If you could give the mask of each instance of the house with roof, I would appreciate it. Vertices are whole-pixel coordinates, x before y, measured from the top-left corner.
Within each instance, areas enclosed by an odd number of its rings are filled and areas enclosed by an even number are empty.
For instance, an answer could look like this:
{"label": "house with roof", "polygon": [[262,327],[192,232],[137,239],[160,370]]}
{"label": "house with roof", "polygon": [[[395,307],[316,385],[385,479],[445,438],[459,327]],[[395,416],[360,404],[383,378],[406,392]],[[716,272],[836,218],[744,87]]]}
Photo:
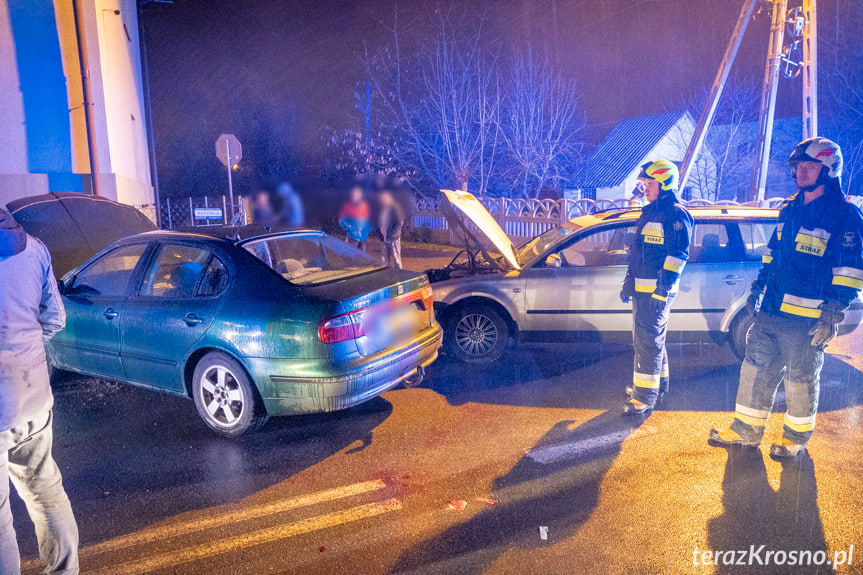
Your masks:
{"label": "house with roof", "polygon": [[[623,120],[616,125],[593,151],[573,176],[574,190],[569,190],[566,197],[595,199],[599,198],[616,199],[631,197],[636,186],[641,165],[652,160],[665,159],[680,164],[695,128],[695,121],[689,112],[683,111],[642,116]],[[702,177],[693,180],[707,179],[715,173],[715,166],[711,152],[707,149],[695,169],[703,171]],[[685,192],[687,198],[702,198],[697,186]]]}

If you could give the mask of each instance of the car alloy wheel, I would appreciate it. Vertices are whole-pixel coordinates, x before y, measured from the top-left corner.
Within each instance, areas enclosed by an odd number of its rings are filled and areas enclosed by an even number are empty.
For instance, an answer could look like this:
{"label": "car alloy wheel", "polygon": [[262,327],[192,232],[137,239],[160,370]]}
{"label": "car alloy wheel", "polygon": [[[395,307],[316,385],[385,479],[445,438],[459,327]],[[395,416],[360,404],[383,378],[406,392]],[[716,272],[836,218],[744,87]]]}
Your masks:
{"label": "car alloy wheel", "polygon": [[448,323],[449,327],[446,339],[449,351],[459,359],[466,362],[491,362],[497,360],[503,353],[509,339],[509,326],[500,312],[490,305],[477,304],[463,306],[455,310]]}
{"label": "car alloy wheel", "polygon": [[234,437],[257,430],[269,419],[257,390],[241,364],[227,354],[220,352],[211,352],[202,358],[195,367],[192,383],[192,394],[198,413],[209,428],[224,436]]}
{"label": "car alloy wheel", "polygon": [[202,374],[200,384],[201,399],[212,422],[216,425],[227,428],[233,427],[242,416],[245,405],[245,400],[243,391],[237,381],[236,376],[223,366],[218,365],[209,368]]}
{"label": "car alloy wheel", "polygon": [[468,356],[482,356],[488,354],[498,342],[499,334],[494,322],[486,315],[475,313],[461,317],[456,326],[454,332],[456,343]]}

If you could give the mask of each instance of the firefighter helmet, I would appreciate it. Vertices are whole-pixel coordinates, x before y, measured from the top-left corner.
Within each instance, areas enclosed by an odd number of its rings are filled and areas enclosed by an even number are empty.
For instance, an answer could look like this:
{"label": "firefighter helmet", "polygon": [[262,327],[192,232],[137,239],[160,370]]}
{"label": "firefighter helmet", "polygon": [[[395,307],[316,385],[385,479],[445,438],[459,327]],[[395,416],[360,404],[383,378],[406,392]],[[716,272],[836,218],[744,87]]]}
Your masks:
{"label": "firefighter helmet", "polygon": [[793,170],[799,162],[807,161],[820,163],[827,168],[827,176],[839,180],[842,173],[843,161],[840,147],[834,142],[828,139],[820,137],[813,137],[800,142],[795,148],[789,158],[788,163]]}
{"label": "firefighter helmet", "polygon": [[679,183],[679,172],[677,167],[673,162],[665,160],[659,160],[645,163],[641,167],[641,171],[638,178],[652,179],[658,181],[662,191],[676,191]]}

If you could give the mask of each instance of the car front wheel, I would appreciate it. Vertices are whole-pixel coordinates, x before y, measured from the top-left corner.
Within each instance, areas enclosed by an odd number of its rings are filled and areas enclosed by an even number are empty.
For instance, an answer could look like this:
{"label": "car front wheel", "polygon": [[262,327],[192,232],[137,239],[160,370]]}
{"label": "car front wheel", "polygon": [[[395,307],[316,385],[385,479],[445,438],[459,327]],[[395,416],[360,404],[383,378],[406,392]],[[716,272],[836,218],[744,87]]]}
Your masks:
{"label": "car front wheel", "polygon": [[242,366],[234,359],[224,353],[214,352],[205,356],[197,365],[194,372],[192,386],[193,398],[198,412],[209,428],[226,437],[236,437],[256,430],[266,423],[268,416],[259,395]]}
{"label": "car front wheel", "polygon": [[508,342],[510,331],[507,322],[500,312],[488,305],[466,305],[456,310],[449,323],[447,345],[450,352],[462,361],[476,363],[491,362],[500,358],[504,351]]}

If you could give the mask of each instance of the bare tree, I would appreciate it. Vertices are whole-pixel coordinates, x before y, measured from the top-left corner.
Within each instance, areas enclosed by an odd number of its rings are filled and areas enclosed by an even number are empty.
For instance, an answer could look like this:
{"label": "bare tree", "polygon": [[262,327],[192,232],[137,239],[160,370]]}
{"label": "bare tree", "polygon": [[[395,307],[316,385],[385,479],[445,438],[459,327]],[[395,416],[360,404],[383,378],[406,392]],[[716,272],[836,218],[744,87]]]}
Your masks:
{"label": "bare tree", "polygon": [[394,158],[428,180],[435,188],[454,187],[466,190],[475,186],[480,193],[484,192],[492,173],[499,140],[498,117],[501,97],[498,74],[498,44],[485,38],[481,23],[466,33],[453,23],[458,20],[451,12],[435,11],[435,32],[416,53],[405,57],[400,44],[399,13],[396,9],[391,30],[393,37],[392,45],[381,52],[366,55],[366,69],[384,113],[384,126],[393,133]]}
{"label": "bare tree", "polygon": [[[752,166],[752,155],[754,151],[755,133],[750,130],[757,119],[760,88],[754,80],[731,77],[724,90],[711,126],[709,126],[706,142],[699,156],[695,158],[689,182],[699,190],[700,197],[707,200],[732,199],[740,185],[748,185]],[[689,111],[694,118],[699,117],[709,97],[709,87],[705,86],[683,98],[676,109]],[[685,151],[693,134],[687,134],[680,137],[681,149]],[[753,152],[747,153],[751,147]]]}
{"label": "bare tree", "polygon": [[501,130],[503,134],[510,165],[509,173],[516,189],[520,189],[522,197],[538,197],[541,190],[549,184],[557,188],[564,179],[567,168],[577,161],[580,149],[578,134],[585,124],[584,119],[578,115],[578,100],[575,82],[566,80],[552,70],[547,63],[537,61],[532,52],[518,54],[514,59],[507,89],[505,116]]}

